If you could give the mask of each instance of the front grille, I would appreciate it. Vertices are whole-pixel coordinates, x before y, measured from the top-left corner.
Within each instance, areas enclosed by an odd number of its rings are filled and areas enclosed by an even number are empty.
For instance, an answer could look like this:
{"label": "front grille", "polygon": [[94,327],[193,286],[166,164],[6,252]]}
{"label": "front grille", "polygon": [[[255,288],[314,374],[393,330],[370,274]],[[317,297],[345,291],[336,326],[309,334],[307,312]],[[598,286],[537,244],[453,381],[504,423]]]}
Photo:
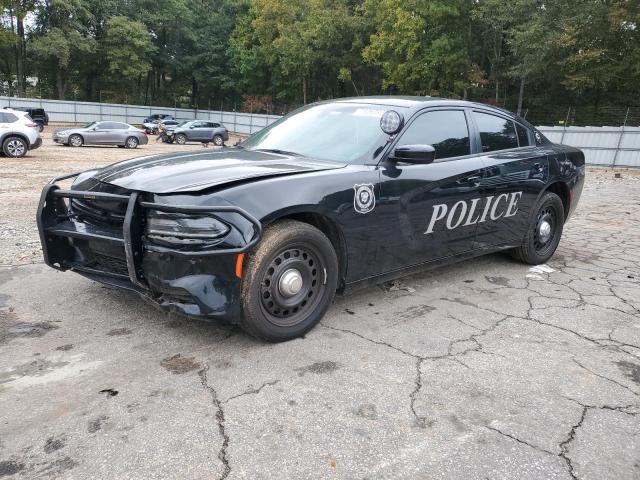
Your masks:
{"label": "front grille", "polygon": [[90,201],[73,198],[71,201],[71,211],[82,221],[86,221],[94,225],[101,226],[107,226],[112,227],[116,225],[123,225],[125,213],[120,205],[106,205],[103,201],[103,204],[99,206]]}
{"label": "front grille", "polygon": [[128,275],[128,269],[126,261],[124,258],[118,258],[112,257],[95,252],[91,252],[92,260],[90,266],[98,270],[124,275]]}

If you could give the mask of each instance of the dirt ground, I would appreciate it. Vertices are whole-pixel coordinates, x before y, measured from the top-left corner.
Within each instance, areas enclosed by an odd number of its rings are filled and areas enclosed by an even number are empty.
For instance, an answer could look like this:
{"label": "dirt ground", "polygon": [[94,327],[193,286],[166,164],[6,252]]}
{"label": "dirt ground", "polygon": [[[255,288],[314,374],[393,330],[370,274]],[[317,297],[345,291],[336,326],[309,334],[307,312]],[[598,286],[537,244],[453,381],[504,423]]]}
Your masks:
{"label": "dirt ground", "polygon": [[[149,136],[149,143],[134,150],[125,149],[114,146],[86,146],[75,148],[55,144],[51,138],[54,131],[63,128],[63,125],[49,126],[42,132],[43,144],[39,149],[31,151],[23,158],[13,159],[0,156],[0,253],[0,265],[30,263],[40,261],[39,243],[35,221],[35,214],[41,189],[51,178],[69,173],[74,173],[136,157],[164,153],[204,149],[200,143],[192,143],[182,146],[154,141],[156,136]],[[232,145],[240,138],[232,135],[226,145]],[[217,148],[210,145],[211,149]]]}
{"label": "dirt ground", "polygon": [[88,147],[73,149],[52,145],[47,133],[44,147],[21,160],[0,160],[0,478],[22,479],[372,479],[482,479],[639,480],[640,472],[640,171],[589,169],[581,202],[565,228],[558,250],[546,265],[533,268],[496,253],[337,298],[318,326],[304,338],[276,345],[256,341],[236,327],[186,319],[157,311],[132,294],[108,288],[70,272],[58,272],[42,264],[34,217],[40,189],[49,178],[139,155],[177,150],[174,146],[153,144],[136,151]]}

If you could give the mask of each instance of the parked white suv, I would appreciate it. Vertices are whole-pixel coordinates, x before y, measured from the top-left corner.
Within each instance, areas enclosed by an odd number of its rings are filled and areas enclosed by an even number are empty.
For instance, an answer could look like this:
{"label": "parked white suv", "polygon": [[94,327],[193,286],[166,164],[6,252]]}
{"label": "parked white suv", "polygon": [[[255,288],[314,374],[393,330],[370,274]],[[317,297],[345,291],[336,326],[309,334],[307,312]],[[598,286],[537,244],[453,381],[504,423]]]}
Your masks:
{"label": "parked white suv", "polygon": [[38,124],[33,121],[26,112],[10,109],[2,109],[0,112],[0,149],[3,154],[10,157],[21,157],[25,155],[27,151],[35,149],[41,146],[42,140],[39,134]]}

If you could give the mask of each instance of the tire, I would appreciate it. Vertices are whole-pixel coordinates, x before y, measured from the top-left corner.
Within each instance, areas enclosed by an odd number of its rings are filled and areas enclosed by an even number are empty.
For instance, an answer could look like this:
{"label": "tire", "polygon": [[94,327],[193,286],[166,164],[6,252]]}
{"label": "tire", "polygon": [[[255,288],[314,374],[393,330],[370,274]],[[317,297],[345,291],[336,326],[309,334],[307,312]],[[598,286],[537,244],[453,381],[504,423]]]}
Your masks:
{"label": "tire", "polygon": [[129,149],[133,149],[137,148],[139,144],[139,140],[135,137],[128,137],[125,141],[125,148]]}
{"label": "tire", "polygon": [[215,146],[223,146],[224,142],[223,138],[221,135],[217,134],[213,136],[213,142]]}
{"label": "tire", "polygon": [[551,192],[546,192],[541,198],[535,208],[533,216],[525,237],[521,246],[514,249],[510,252],[514,258],[524,263],[535,265],[542,264],[549,260],[554,253],[560,241],[563,230],[564,220],[564,206],[559,196]]}
{"label": "tire", "polygon": [[175,136],[175,142],[180,145],[184,145],[187,143],[187,139],[186,135],[182,134],[179,134]]}
{"label": "tire", "polygon": [[282,342],[302,336],[310,330],[319,322],[332,302],[335,295],[338,277],[338,265],[336,253],[329,239],[319,230],[308,224],[291,220],[286,220],[275,224],[265,230],[262,240],[249,256],[242,282],[242,306],[243,314],[239,325],[250,334],[260,339],[271,342]]}
{"label": "tire", "polygon": [[72,134],[69,138],[67,143],[71,146],[76,147],[80,147],[83,145],[84,141],[82,136],[78,134]]}
{"label": "tire", "polygon": [[37,123],[38,125],[38,130],[41,134],[44,130],[44,125],[41,123]]}
{"label": "tire", "polygon": [[20,158],[27,154],[28,146],[27,142],[23,139],[19,137],[15,136],[10,136],[5,139],[2,145],[2,150],[4,154],[8,157],[16,158]]}

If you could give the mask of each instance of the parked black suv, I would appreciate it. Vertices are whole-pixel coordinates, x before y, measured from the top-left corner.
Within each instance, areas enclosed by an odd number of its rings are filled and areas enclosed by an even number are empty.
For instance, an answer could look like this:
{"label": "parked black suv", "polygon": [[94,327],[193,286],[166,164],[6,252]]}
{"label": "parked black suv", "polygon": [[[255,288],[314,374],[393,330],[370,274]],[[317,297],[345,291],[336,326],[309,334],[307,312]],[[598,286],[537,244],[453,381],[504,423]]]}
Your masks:
{"label": "parked black suv", "polygon": [[[18,107],[13,109],[15,110],[27,112],[29,116],[38,126],[39,131],[42,132],[45,125],[48,125],[49,121],[49,117],[43,108],[24,108]],[[7,109],[10,107],[5,107],[3,108]]]}

